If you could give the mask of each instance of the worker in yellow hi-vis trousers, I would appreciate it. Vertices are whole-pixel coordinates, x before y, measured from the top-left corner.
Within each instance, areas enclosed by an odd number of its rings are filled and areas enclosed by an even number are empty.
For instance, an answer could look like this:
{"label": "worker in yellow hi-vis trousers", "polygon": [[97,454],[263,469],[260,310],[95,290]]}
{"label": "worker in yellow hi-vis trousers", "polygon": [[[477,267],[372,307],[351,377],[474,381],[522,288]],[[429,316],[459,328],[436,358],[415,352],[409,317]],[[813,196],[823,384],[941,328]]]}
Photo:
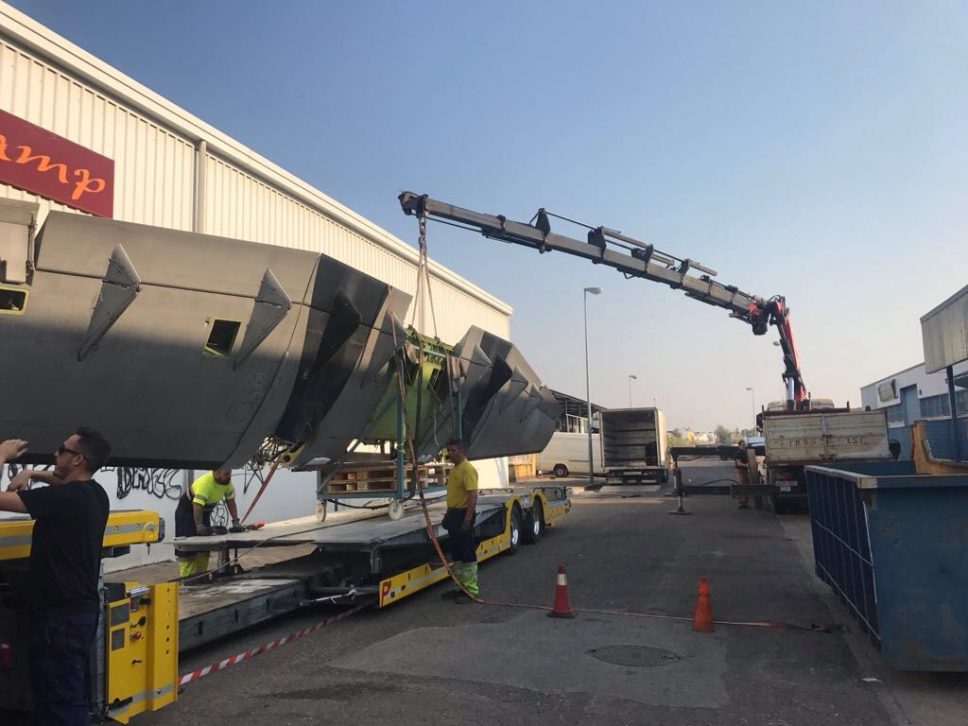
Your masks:
{"label": "worker in yellow hi-vis trousers", "polygon": [[[217,504],[224,500],[232,519],[233,529],[238,529],[240,525],[234,490],[231,479],[231,469],[217,469],[198,477],[180,498],[175,515],[176,537],[203,536],[212,534],[211,523],[211,514]],[[183,578],[202,573],[208,569],[209,552],[199,552],[176,549],[175,553],[178,560],[179,576]]]}
{"label": "worker in yellow hi-vis trousers", "polygon": [[468,603],[479,594],[478,569],[474,528],[478,490],[478,473],[467,459],[463,442],[455,438],[447,443],[447,455],[455,463],[448,475],[446,484],[447,496],[447,510],[441,525],[448,531],[454,574],[466,593],[456,588],[443,594],[444,599],[452,599],[457,603]]}

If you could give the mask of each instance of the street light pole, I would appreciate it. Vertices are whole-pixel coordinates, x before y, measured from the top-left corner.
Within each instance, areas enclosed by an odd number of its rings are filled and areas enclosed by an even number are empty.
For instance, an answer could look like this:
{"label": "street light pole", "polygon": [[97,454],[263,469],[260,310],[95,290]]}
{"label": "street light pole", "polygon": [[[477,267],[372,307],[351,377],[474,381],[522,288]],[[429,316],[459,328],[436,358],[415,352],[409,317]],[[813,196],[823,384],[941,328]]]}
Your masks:
{"label": "street light pole", "polygon": [[751,408],[753,420],[753,430],[755,433],[756,427],[756,417],[755,394],[755,387],[746,387],[746,390],[751,392]]}
{"label": "street light pole", "polygon": [[637,379],[637,375],[633,374],[629,374],[628,377],[629,399],[629,408],[632,408],[632,381]]}
{"label": "street light pole", "polygon": [[585,287],[583,291],[584,323],[585,359],[586,387],[587,423],[588,448],[589,475],[589,486],[594,486],[594,468],[593,449],[592,426],[592,411],[590,393],[589,359],[588,344],[587,303],[587,298],[588,294],[598,295],[602,292],[601,288],[595,287]]}

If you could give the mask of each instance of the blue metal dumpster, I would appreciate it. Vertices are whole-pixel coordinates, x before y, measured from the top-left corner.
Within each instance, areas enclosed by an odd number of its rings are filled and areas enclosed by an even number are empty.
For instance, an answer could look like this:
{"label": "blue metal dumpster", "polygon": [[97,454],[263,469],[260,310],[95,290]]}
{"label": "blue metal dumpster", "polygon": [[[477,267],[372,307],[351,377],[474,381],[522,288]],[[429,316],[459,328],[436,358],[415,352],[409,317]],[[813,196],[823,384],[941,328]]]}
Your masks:
{"label": "blue metal dumpster", "polygon": [[838,464],[836,468],[810,466],[806,470],[816,574],[831,586],[851,610],[893,669],[920,671],[968,671],[968,476],[917,475],[911,462],[889,462]]}

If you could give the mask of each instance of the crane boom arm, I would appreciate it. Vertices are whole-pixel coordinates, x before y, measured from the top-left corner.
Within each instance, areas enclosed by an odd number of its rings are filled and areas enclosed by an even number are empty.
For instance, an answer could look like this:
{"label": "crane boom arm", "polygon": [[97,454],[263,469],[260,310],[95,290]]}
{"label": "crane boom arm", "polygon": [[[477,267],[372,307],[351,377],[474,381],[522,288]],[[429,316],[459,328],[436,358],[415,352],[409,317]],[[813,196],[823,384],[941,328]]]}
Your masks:
{"label": "crane boom arm", "polygon": [[604,227],[590,228],[585,241],[552,232],[548,213],[543,208],[538,211],[533,224],[510,220],[503,216],[480,213],[411,192],[404,192],[398,197],[403,211],[409,215],[448,221],[480,232],[487,237],[532,248],[541,252],[558,251],[584,258],[596,264],[605,264],[630,277],[638,277],[665,284],[674,289],[681,289],[688,296],[710,305],[726,309],[731,316],[747,322],[756,335],[764,335],[772,324],[778,329],[785,367],[783,377],[787,384],[788,399],[800,403],[806,395],[789,317],[784,298],[780,296],[764,299],[712,279],[716,272],[690,259],[681,259],[657,250],[651,245]]}

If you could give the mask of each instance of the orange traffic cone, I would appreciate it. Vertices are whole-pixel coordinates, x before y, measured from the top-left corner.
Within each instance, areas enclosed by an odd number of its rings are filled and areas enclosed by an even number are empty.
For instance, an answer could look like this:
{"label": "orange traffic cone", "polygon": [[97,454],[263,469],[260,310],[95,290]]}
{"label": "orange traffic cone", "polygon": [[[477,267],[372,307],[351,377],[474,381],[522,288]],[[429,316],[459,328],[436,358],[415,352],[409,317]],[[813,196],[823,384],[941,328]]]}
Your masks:
{"label": "orange traffic cone", "polygon": [[565,572],[565,567],[563,564],[558,567],[554,606],[551,612],[547,613],[549,617],[568,618],[574,618],[575,616],[570,607],[567,585],[567,578]]}
{"label": "orange traffic cone", "polygon": [[709,585],[705,576],[698,579],[698,591],[695,609],[692,629],[697,632],[714,632],[714,627],[709,590]]}

